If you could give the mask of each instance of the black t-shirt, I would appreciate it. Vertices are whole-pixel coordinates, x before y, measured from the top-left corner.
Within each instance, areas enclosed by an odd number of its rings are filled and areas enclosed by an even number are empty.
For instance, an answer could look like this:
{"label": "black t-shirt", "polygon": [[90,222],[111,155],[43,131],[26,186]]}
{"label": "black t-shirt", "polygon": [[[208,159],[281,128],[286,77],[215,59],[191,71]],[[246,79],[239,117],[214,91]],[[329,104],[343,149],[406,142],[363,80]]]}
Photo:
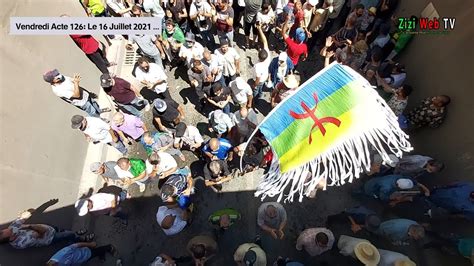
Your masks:
{"label": "black t-shirt", "polygon": [[170,10],[171,11],[173,20],[179,24],[180,25],[182,25],[185,21],[186,23],[186,18],[179,18],[179,14],[183,12],[181,11],[186,8],[183,0],[175,0],[175,2],[173,5],[169,3],[169,0],[166,5],[166,9]]}
{"label": "black t-shirt", "polygon": [[228,97],[231,93],[230,89],[227,87],[223,87],[223,90],[221,94],[217,96],[212,91],[212,89],[211,88],[210,94],[211,94],[209,98],[216,102],[216,103],[227,100]]}
{"label": "black t-shirt", "polygon": [[222,160],[218,160],[217,162],[219,163],[221,171],[218,176],[213,176],[209,168],[209,163],[205,165],[204,170],[204,178],[207,180],[212,180],[217,178],[220,176],[226,176],[230,175],[230,170],[229,172],[228,166],[226,162]]}
{"label": "black t-shirt", "polygon": [[175,119],[179,117],[180,114],[177,108],[178,108],[178,103],[177,103],[173,100],[168,99],[164,99],[165,103],[166,101],[167,106],[166,110],[163,112],[158,112],[154,107],[152,111],[153,113],[153,118],[158,117],[164,121],[170,123],[174,122]]}

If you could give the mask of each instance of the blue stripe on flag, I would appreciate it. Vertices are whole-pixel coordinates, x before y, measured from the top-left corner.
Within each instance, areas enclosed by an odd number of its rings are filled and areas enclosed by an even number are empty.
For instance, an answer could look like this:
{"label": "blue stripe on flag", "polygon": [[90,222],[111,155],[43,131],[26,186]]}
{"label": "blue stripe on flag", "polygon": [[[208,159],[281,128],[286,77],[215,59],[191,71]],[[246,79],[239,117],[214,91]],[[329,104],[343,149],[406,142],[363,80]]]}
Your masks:
{"label": "blue stripe on flag", "polygon": [[286,100],[283,105],[277,107],[278,109],[273,112],[260,126],[260,131],[265,134],[266,140],[270,142],[279,135],[295,120],[289,113],[290,109],[298,113],[304,113],[301,104],[302,99],[311,110],[315,105],[314,99],[312,94],[316,91],[319,101],[321,101],[336,91],[350,82],[356,79],[346,71],[338,63],[327,69],[323,73],[304,85],[297,93],[290,96],[291,98]]}

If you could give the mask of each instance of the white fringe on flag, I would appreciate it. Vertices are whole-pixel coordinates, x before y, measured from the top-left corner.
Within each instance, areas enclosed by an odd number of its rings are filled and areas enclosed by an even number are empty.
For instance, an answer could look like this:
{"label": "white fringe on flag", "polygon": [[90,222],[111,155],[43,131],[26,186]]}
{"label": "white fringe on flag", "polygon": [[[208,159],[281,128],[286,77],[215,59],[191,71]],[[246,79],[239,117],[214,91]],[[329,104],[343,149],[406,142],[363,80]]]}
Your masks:
{"label": "white fringe on flag", "polygon": [[[314,190],[321,183],[326,184],[324,190],[329,186],[338,186],[350,183],[356,178],[365,170],[369,171],[371,167],[371,151],[377,152],[382,158],[384,164],[392,162],[388,154],[393,154],[398,157],[402,157],[403,152],[408,152],[412,150],[412,146],[408,140],[409,136],[400,129],[398,119],[384,100],[380,97],[376,91],[371,88],[371,97],[375,98],[372,104],[377,104],[376,108],[385,119],[384,121],[377,121],[377,126],[361,133],[335,145],[309,162],[298,168],[282,173],[280,171],[279,160],[275,152],[269,171],[264,176],[255,193],[256,198],[260,196],[262,200],[268,197],[278,197],[277,201],[279,202],[284,198],[285,202],[292,202],[296,196],[300,202]],[[288,185],[290,190],[285,195]],[[369,86],[368,83],[363,87]],[[254,133],[259,129],[257,128]]]}

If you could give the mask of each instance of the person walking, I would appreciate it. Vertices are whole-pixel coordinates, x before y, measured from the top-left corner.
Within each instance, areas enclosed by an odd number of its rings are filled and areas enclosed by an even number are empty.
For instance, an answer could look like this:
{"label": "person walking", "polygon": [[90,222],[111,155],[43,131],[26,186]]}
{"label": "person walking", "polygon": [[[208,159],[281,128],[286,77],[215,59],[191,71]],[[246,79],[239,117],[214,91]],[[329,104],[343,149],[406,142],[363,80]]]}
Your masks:
{"label": "person walking", "polygon": [[100,71],[104,74],[109,74],[108,66],[109,67],[117,64],[113,62],[109,62],[103,49],[101,49],[100,44],[93,36],[89,35],[69,35],[76,45],[81,49],[91,62],[93,62]]}

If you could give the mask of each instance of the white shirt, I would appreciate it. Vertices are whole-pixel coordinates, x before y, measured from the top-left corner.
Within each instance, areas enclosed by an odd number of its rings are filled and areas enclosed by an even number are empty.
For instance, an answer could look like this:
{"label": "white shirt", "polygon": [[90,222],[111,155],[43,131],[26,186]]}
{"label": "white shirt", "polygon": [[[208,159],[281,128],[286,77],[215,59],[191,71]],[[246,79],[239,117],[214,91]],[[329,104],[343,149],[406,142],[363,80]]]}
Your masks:
{"label": "white shirt", "polygon": [[400,259],[408,259],[410,258],[403,254],[397,252],[380,249],[378,249],[378,250],[380,254],[380,261],[378,265],[379,266],[391,266],[395,265],[395,262]]}
{"label": "white shirt", "polygon": [[268,49],[266,49],[268,57],[262,62],[259,62],[255,64],[254,68],[255,76],[260,78],[259,79],[260,83],[263,83],[267,81],[269,76],[269,66],[272,60],[271,53]]}
{"label": "white shirt", "polygon": [[[206,1],[202,0],[201,2],[201,6],[198,7],[195,3],[195,0],[194,0],[190,7],[189,14],[190,17],[195,15],[202,11],[204,13],[211,13],[211,8],[210,4]],[[209,30],[212,23],[211,19],[204,16],[198,15],[195,21],[196,26],[199,27],[200,31],[205,31]],[[203,21],[206,20],[206,23],[205,27],[201,27],[200,22],[201,21]]]}
{"label": "white shirt", "polygon": [[[73,96],[74,92],[74,84],[71,78],[66,76],[64,76],[65,80],[62,83],[58,84],[51,85],[53,93],[59,97],[61,97],[69,99]],[[81,99],[77,99],[71,100],[71,104],[72,104],[76,106],[81,107],[85,105],[89,97],[89,95],[87,91],[83,90],[83,94]]]}
{"label": "white shirt", "polygon": [[259,21],[262,26],[262,30],[266,33],[269,29],[269,25],[274,18],[275,16],[275,14],[271,7],[269,7],[269,12],[266,14],[264,14],[260,11],[257,13],[256,20],[258,23]]}
{"label": "white shirt", "polygon": [[165,15],[165,13],[160,4],[160,0],[144,0],[142,5],[143,5],[144,10],[149,13],[151,10],[151,15],[154,17],[164,17]]}
{"label": "white shirt", "polygon": [[354,249],[356,245],[362,242],[370,243],[368,240],[352,237],[345,235],[341,235],[339,239],[337,244],[338,248],[339,249],[341,254],[345,256],[351,256],[355,258]]}
{"label": "white shirt", "polygon": [[214,53],[217,57],[219,66],[222,66],[223,70],[223,75],[226,76],[232,76],[236,74],[236,68],[235,61],[240,59],[240,57],[238,53],[234,48],[230,47],[229,47],[227,52],[224,54],[222,54],[220,49],[216,49]]}
{"label": "white shirt", "polygon": [[[158,176],[162,173],[168,171],[173,168],[177,167],[177,163],[175,159],[169,154],[165,152],[158,152],[158,154],[160,158],[160,162],[158,165],[159,171],[156,176]],[[153,170],[154,166],[150,163],[148,159],[146,161],[146,172],[148,176]]]}
{"label": "white shirt", "polygon": [[123,178],[134,178],[133,174],[130,171],[121,169],[118,165],[115,165],[114,168],[115,172],[116,172],[118,177],[122,179]]}
{"label": "white shirt", "polygon": [[93,195],[88,198],[92,201],[93,208],[88,211],[90,212],[103,210],[107,209],[112,208],[112,202],[115,202],[116,198],[116,196],[112,194],[106,193],[97,193]]}
{"label": "white shirt", "polygon": [[185,58],[188,65],[189,66],[192,59],[196,58],[196,59],[200,60],[203,58],[204,48],[200,43],[196,42],[195,42],[193,46],[189,48],[188,48],[184,45],[182,45],[179,52],[179,56]]}
{"label": "white shirt", "polygon": [[[106,2],[107,6],[111,8],[117,15],[120,15],[119,12],[122,10],[127,9],[121,0],[107,0]],[[125,12],[127,13],[121,14],[122,17],[131,17],[130,12]]]}
{"label": "white shirt", "polygon": [[164,80],[165,82],[161,84],[157,85],[156,85],[154,89],[156,93],[163,93],[167,88],[167,78],[166,74],[162,68],[156,64],[154,63],[149,63],[149,70],[150,71],[146,72],[143,71],[139,68],[136,69],[136,77],[141,83],[141,81],[145,81],[153,83],[155,83],[160,80]]}
{"label": "white shirt", "polygon": [[217,55],[213,54],[211,54],[211,58],[210,62],[208,62],[204,60],[202,60],[204,64],[208,66],[210,71],[212,72],[216,71],[216,75],[214,79],[214,82],[216,82],[220,80],[222,76],[223,70],[223,65],[219,65],[219,61]]}
{"label": "white shirt", "polygon": [[244,84],[238,84],[241,86],[237,86],[237,84],[236,80],[229,82],[229,85],[232,93],[234,102],[240,105],[243,104],[247,103],[248,99],[248,96],[251,96],[253,92],[252,93],[252,89],[249,84],[245,82]]}
{"label": "white shirt", "polygon": [[97,141],[103,143],[110,143],[113,141],[111,135],[109,131],[111,129],[110,125],[109,125],[101,119],[100,118],[90,117],[85,117],[86,121],[87,121],[87,125],[84,131],[82,132],[90,136],[93,141]]}
{"label": "white shirt", "polygon": [[258,121],[257,116],[254,110],[249,108],[247,116],[244,120],[239,112],[241,111],[236,111],[232,116],[232,120],[235,125],[237,126],[240,133],[245,136],[249,133],[250,129],[248,122],[252,123],[256,126],[258,125]]}
{"label": "white shirt", "polygon": [[183,142],[191,146],[196,144],[204,142],[204,140],[198,129],[196,127],[189,125],[188,125],[183,136],[180,138],[184,141]]}
{"label": "white shirt", "polygon": [[186,221],[182,220],[181,216],[183,211],[181,209],[177,208],[170,209],[165,206],[160,206],[156,215],[156,217],[157,221],[161,228],[161,224],[165,217],[170,215],[175,216],[175,219],[173,225],[168,229],[164,229],[162,228],[165,234],[169,236],[174,235],[182,231],[186,225]]}

